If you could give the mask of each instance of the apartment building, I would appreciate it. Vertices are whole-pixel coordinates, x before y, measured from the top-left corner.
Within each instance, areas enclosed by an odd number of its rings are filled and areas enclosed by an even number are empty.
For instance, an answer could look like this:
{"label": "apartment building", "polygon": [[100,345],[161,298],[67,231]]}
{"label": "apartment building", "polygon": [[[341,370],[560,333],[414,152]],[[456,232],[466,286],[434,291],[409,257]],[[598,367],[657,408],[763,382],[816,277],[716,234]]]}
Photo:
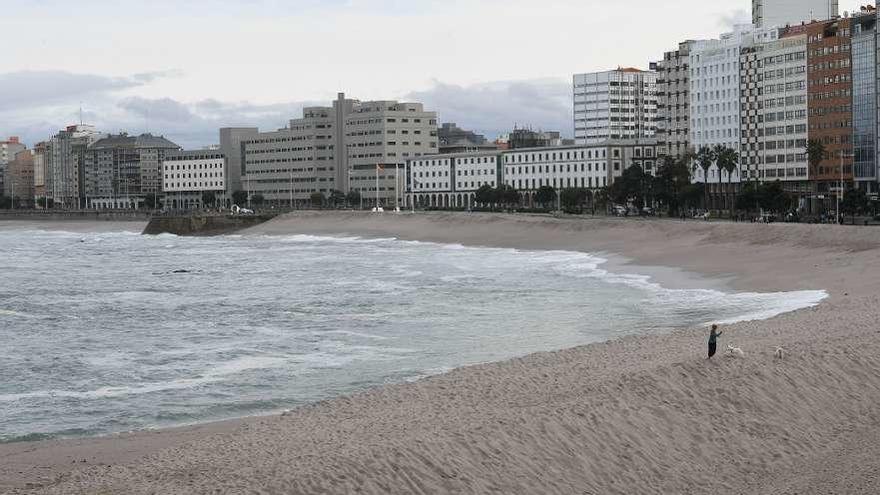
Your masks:
{"label": "apartment building", "polygon": [[847,18],[813,23],[791,28],[791,34],[805,34],[807,38],[808,128],[809,139],[819,141],[825,146],[825,155],[819,165],[809,171],[811,179],[815,181],[816,199],[826,203],[826,208],[830,206],[830,195],[836,195],[853,180],[853,92],[851,46],[851,20]]}
{"label": "apartment building", "polygon": [[17,153],[25,150],[26,146],[20,142],[18,137],[13,136],[6,140],[0,141],[0,191],[4,190],[4,172],[8,163],[14,159]]}
{"label": "apartment building", "polygon": [[69,208],[74,209],[84,207],[85,203],[85,193],[81,186],[83,179],[85,156],[89,146],[105,136],[90,125],[79,124],[69,126],[55,134],[49,141],[46,151],[46,163],[49,186],[46,190],[48,197],[53,200],[54,207]]}
{"label": "apartment building", "polygon": [[[166,152],[162,163],[163,175],[163,190],[164,194],[163,203],[166,209],[196,209],[213,206],[227,206],[226,187],[226,157],[219,148],[213,149],[172,151]],[[214,204],[205,204],[202,197],[206,193],[212,194],[215,199]]]}
{"label": "apartment building", "polygon": [[657,130],[658,105],[657,92],[657,73],[633,68],[620,68],[615,70],[592,73],[576,74],[573,78],[574,124],[575,144],[595,144],[611,139],[632,139],[653,138]]}
{"label": "apartment building", "polygon": [[690,53],[695,41],[686,41],[679,44],[678,50],[665,52],[663,60],[651,63],[650,69],[657,73],[657,127],[656,136],[662,147],[665,155],[678,158],[684,156],[690,149]]}
{"label": "apartment building", "polygon": [[741,179],[759,182],[781,181],[787,190],[801,197],[811,194],[811,187],[806,149],[808,136],[807,119],[808,102],[807,81],[807,37],[803,33],[745,48],[741,55],[742,108],[741,159]]}
{"label": "apartment building", "polygon": [[759,27],[783,27],[789,25],[793,26],[814,20],[824,20],[831,19],[837,16],[839,11],[838,0],[752,0],[752,14],[753,24]]}
{"label": "apartment building", "polygon": [[[740,55],[742,50],[753,45],[778,39],[778,29],[757,30],[750,25],[735,26],[734,31],[721,35],[719,39],[694,41],[689,54],[690,72],[690,108],[691,146],[696,151],[721,145],[734,150],[737,154],[741,155],[741,123],[742,119],[740,65]],[[709,184],[710,192],[721,200],[729,197],[726,190],[728,184],[740,183],[740,172],[739,167],[730,174],[712,165],[706,174],[701,167],[694,167],[693,181]]]}
{"label": "apartment building", "polygon": [[497,187],[501,184],[511,186],[519,192],[524,205],[533,206],[535,193],[541,186],[549,186],[558,190],[566,188],[582,188],[597,190],[608,186],[630,166],[637,165],[650,173],[655,173],[660,161],[661,147],[656,139],[637,140],[611,140],[593,145],[529,148],[492,152],[478,152],[449,155],[434,155],[411,159],[408,163],[409,172],[413,179],[416,204],[422,206],[464,208],[473,206],[475,192],[483,185]]}
{"label": "apartment building", "polygon": [[6,164],[4,171],[3,194],[13,200],[14,208],[32,208],[34,205],[34,177],[33,154],[31,150],[25,149],[16,153],[13,159]]}
{"label": "apartment building", "polygon": [[51,182],[48,178],[48,157],[50,150],[50,143],[45,141],[34,144],[33,157],[34,187],[34,195],[35,201],[40,199],[47,200],[48,196],[47,191],[51,186]]}
{"label": "apartment building", "polygon": [[167,153],[180,150],[179,146],[161,136],[155,136],[148,134],[133,136],[124,133],[117,135],[110,135],[96,141],[88,147],[84,154],[83,177],[82,185],[86,208],[95,209],[138,209],[151,206],[147,202],[160,197],[162,190],[162,164]]}

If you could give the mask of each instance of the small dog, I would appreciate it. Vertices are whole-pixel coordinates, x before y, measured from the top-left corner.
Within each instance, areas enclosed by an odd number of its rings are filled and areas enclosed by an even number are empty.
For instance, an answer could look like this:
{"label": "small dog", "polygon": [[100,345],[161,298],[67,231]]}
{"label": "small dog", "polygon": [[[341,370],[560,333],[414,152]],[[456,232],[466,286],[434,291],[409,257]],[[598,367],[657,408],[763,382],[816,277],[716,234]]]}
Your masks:
{"label": "small dog", "polygon": [[776,349],[774,355],[775,359],[783,360],[785,352],[783,348],[781,347],[776,347]]}
{"label": "small dog", "polygon": [[728,344],[727,347],[727,357],[743,358],[746,356],[745,355],[742,349],[737,347],[733,347],[732,345]]}

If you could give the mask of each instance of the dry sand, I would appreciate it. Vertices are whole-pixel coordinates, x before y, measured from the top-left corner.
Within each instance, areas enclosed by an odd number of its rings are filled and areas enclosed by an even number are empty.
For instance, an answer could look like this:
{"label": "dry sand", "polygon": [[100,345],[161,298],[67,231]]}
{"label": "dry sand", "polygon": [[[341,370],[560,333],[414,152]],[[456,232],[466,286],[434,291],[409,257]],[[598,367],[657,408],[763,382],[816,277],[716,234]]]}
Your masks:
{"label": "dry sand", "polygon": [[[832,296],[819,307],[725,328],[722,345],[731,341],[745,350],[746,359],[705,359],[705,329],[682,329],[667,335],[637,337],[461,369],[416,383],[384,387],[306,407],[280,417],[255,418],[204,427],[73,442],[44,442],[0,446],[0,487],[34,482],[45,486],[19,490],[25,493],[508,493],[647,494],[876,494],[880,485],[880,268],[880,230],[834,226],[723,224],[669,221],[548,219],[543,217],[449,214],[417,215],[305,214],[279,218],[250,232],[254,234],[351,234],[534,249],[570,249],[619,253],[642,265],[664,266],[722,278],[738,290],[827,289]],[[772,356],[778,344],[788,351],[782,362]],[[72,464],[72,459],[92,459],[102,465]]]}

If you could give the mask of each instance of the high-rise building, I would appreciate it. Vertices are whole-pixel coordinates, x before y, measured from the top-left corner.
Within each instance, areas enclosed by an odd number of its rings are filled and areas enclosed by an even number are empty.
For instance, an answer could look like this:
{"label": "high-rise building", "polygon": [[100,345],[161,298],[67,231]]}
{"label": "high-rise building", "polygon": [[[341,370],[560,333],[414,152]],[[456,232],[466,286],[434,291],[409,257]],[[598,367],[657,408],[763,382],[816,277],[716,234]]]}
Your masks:
{"label": "high-rise building", "polygon": [[[734,31],[723,34],[719,39],[695,41],[690,48],[690,146],[697,152],[704,148],[723,146],[734,150],[737,155],[741,156],[741,121],[742,117],[740,67],[740,55],[743,49],[755,44],[778,39],[778,29],[757,30],[750,25],[735,26]],[[713,164],[706,173],[699,167],[694,168],[693,181],[707,183],[718,207],[725,208],[723,202],[730,198],[727,189],[734,187],[741,180],[739,167],[731,173],[719,169]]]}
{"label": "high-rise building", "polygon": [[620,68],[615,70],[573,75],[574,124],[574,135],[576,144],[594,144],[610,139],[625,139],[652,138],[656,135],[657,105],[657,73],[650,71],[645,71],[633,68]]}
{"label": "high-rise building", "polygon": [[789,25],[793,26],[814,20],[827,20],[838,16],[838,0],[752,0],[752,14],[753,24],[759,27],[783,27]]}
{"label": "high-rise building", "polygon": [[783,37],[776,41],[756,44],[743,50],[741,57],[742,102],[741,179],[759,182],[781,181],[785,189],[804,201],[812,192],[806,151],[808,134],[807,119],[808,100],[807,81],[807,40],[804,34]]}
{"label": "high-rise building", "polygon": [[[48,170],[49,155],[51,147],[50,143],[44,141],[34,145],[33,161],[34,175],[34,195],[37,200],[41,199],[45,202],[49,201],[48,200],[47,190],[51,187],[51,181],[49,177]],[[50,203],[44,203],[43,207],[48,207]]]}
{"label": "high-rise building", "polygon": [[808,129],[809,139],[821,142],[826,150],[823,159],[810,173],[810,177],[816,182],[817,200],[824,200],[826,209],[832,209],[830,197],[835,196],[853,180],[853,88],[851,20],[847,18],[813,23],[791,28],[792,33],[804,33],[807,38],[808,106]]}
{"label": "high-rise building", "polygon": [[863,7],[861,14],[852,18],[852,39],[853,131],[854,179],[858,187],[871,194],[877,194],[880,177],[878,154],[878,124],[878,113],[880,109],[877,93],[878,87],[878,49],[877,14],[873,8]]}
{"label": "high-rise building", "polygon": [[335,191],[347,192],[352,189],[357,190],[366,200],[387,206],[402,205],[407,184],[406,163],[407,158],[438,153],[437,117],[435,112],[425,111],[421,103],[401,103],[394,101],[361,102],[346,98],[341,92],[332,107],[313,107],[304,109],[303,118],[291,120],[287,128],[271,132],[259,133],[243,141],[245,156],[243,184],[251,197],[259,193],[268,203],[283,206],[310,201],[310,196],[317,192],[327,195]]}
{"label": "high-rise building", "polygon": [[690,150],[690,50],[696,41],[686,41],[679,44],[678,50],[665,52],[663,60],[651,63],[651,69],[657,73],[657,138],[660,143],[663,154],[674,157],[682,157]]}
{"label": "high-rise building", "polygon": [[[179,146],[161,136],[155,136],[148,134],[133,136],[124,133],[117,135],[111,135],[98,140],[89,146],[84,154],[83,179],[82,188],[86,201],[86,207],[92,209],[135,209],[156,207],[161,201],[162,175],[162,166],[166,153],[179,150]],[[148,204],[154,201],[158,204]]]}
{"label": "high-rise building", "polygon": [[83,179],[83,169],[86,151],[89,146],[105,135],[96,131],[95,126],[80,124],[69,126],[52,137],[46,149],[46,167],[50,186],[46,191],[49,198],[53,200],[54,207],[71,208],[81,208],[85,206],[85,196],[81,186]]}

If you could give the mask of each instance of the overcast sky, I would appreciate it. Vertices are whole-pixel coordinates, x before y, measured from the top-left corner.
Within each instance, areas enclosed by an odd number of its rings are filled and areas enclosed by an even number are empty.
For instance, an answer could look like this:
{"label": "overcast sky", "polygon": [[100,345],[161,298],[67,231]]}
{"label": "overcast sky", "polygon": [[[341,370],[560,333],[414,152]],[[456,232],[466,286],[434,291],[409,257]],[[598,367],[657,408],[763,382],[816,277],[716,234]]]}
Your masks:
{"label": "overcast sky", "polygon": [[[441,118],[494,137],[518,124],[571,134],[571,74],[627,66],[645,67],[683,39],[714,37],[735,22],[748,22],[749,0],[540,0],[2,0],[4,14],[0,18],[0,44],[4,50],[0,72],[0,137],[19,134],[29,145],[78,120],[81,102],[85,120],[106,132],[150,132],[162,134],[187,148],[216,143],[219,126],[255,125],[267,130],[284,126],[289,118],[299,116],[303,105],[328,104],[340,90],[357,99],[397,99],[422,101]],[[841,10],[855,10],[859,1],[841,0]]]}

